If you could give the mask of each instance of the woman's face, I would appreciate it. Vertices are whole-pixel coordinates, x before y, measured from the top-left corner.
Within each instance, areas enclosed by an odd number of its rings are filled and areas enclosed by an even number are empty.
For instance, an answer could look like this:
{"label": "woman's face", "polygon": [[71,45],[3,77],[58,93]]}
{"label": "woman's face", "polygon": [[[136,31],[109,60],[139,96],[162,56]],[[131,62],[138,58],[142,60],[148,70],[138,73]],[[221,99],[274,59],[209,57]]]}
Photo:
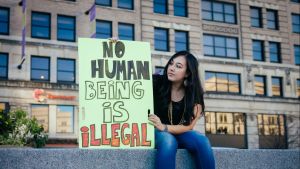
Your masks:
{"label": "woman's face", "polygon": [[171,61],[168,66],[167,73],[168,80],[172,82],[183,82],[185,77],[187,77],[187,64],[186,60],[184,56],[178,56]]}

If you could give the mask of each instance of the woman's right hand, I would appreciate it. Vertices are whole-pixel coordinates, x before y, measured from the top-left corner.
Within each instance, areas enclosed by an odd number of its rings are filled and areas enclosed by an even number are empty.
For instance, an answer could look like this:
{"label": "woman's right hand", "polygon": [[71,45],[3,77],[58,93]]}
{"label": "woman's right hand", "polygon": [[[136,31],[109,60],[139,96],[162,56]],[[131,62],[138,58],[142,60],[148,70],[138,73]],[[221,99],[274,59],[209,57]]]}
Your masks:
{"label": "woman's right hand", "polygon": [[166,126],[163,124],[161,122],[160,118],[154,114],[150,114],[148,118],[149,122],[150,120],[156,128],[161,131],[165,131],[164,130]]}

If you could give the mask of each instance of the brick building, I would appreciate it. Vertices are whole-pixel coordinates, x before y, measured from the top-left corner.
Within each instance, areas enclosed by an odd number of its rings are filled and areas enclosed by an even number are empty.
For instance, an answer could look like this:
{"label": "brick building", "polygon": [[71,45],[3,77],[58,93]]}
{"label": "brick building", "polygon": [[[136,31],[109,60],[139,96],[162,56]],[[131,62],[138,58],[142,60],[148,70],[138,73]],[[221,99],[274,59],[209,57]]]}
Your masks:
{"label": "brick building", "polygon": [[19,4],[20,0],[0,0],[0,110],[21,108],[29,112],[29,116],[34,116],[43,124],[51,139],[76,139],[78,135],[78,60],[77,43],[79,37],[90,37],[92,31],[96,29],[96,38],[118,37],[123,40],[132,40],[150,42],[152,55],[153,70],[159,73],[172,54],[180,50],[188,50],[197,56],[200,64],[199,70],[202,84],[206,92],[205,96],[206,110],[205,118],[201,118],[195,129],[206,134],[214,146],[245,148],[253,149],[258,148],[300,148],[300,142],[299,136],[300,130],[299,112],[300,80],[299,70],[300,60],[300,5],[299,0],[159,0],[96,0],[96,23],[90,23],[86,12],[93,4],[95,0],[27,0],[26,29],[26,58],[20,70],[17,66],[21,63],[22,13],[22,8]]}

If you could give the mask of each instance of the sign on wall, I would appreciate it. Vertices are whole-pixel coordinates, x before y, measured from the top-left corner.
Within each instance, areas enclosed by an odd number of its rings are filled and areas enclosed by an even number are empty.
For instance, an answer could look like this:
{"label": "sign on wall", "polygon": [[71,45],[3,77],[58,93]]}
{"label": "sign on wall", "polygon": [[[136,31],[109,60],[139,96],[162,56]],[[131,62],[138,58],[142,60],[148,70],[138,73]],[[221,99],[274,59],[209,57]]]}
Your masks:
{"label": "sign on wall", "polygon": [[154,127],[148,123],[148,112],[153,113],[152,74],[151,76],[152,68],[151,63],[150,44],[145,42],[123,41],[114,42],[107,40],[98,39],[80,38],[79,43],[79,104],[80,108],[79,113],[79,148],[154,148]]}

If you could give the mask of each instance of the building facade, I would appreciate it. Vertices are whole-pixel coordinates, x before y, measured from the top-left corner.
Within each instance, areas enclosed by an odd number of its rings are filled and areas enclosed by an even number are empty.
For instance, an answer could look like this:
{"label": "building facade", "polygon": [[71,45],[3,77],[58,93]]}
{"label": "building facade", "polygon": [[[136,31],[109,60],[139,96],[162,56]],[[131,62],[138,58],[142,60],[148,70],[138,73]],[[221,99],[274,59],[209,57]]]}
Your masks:
{"label": "building facade", "polygon": [[[170,57],[177,51],[188,50],[198,57],[200,78],[205,91],[205,117],[200,119],[195,129],[206,135],[214,146],[256,149],[257,148],[300,148],[300,111],[299,101],[300,93],[300,5],[299,0],[140,0],[27,0],[26,27],[26,58],[21,67],[22,8],[19,4],[20,0],[0,0],[0,109],[5,111],[20,108],[26,110],[29,116],[35,116],[48,133],[50,139],[76,140],[78,135],[78,38],[91,36],[92,32],[96,29],[96,38],[103,38],[118,37],[122,40],[144,41],[151,43],[152,63],[153,69],[156,73],[160,73]],[[87,12],[95,2],[96,6],[96,22],[90,22]]]}

